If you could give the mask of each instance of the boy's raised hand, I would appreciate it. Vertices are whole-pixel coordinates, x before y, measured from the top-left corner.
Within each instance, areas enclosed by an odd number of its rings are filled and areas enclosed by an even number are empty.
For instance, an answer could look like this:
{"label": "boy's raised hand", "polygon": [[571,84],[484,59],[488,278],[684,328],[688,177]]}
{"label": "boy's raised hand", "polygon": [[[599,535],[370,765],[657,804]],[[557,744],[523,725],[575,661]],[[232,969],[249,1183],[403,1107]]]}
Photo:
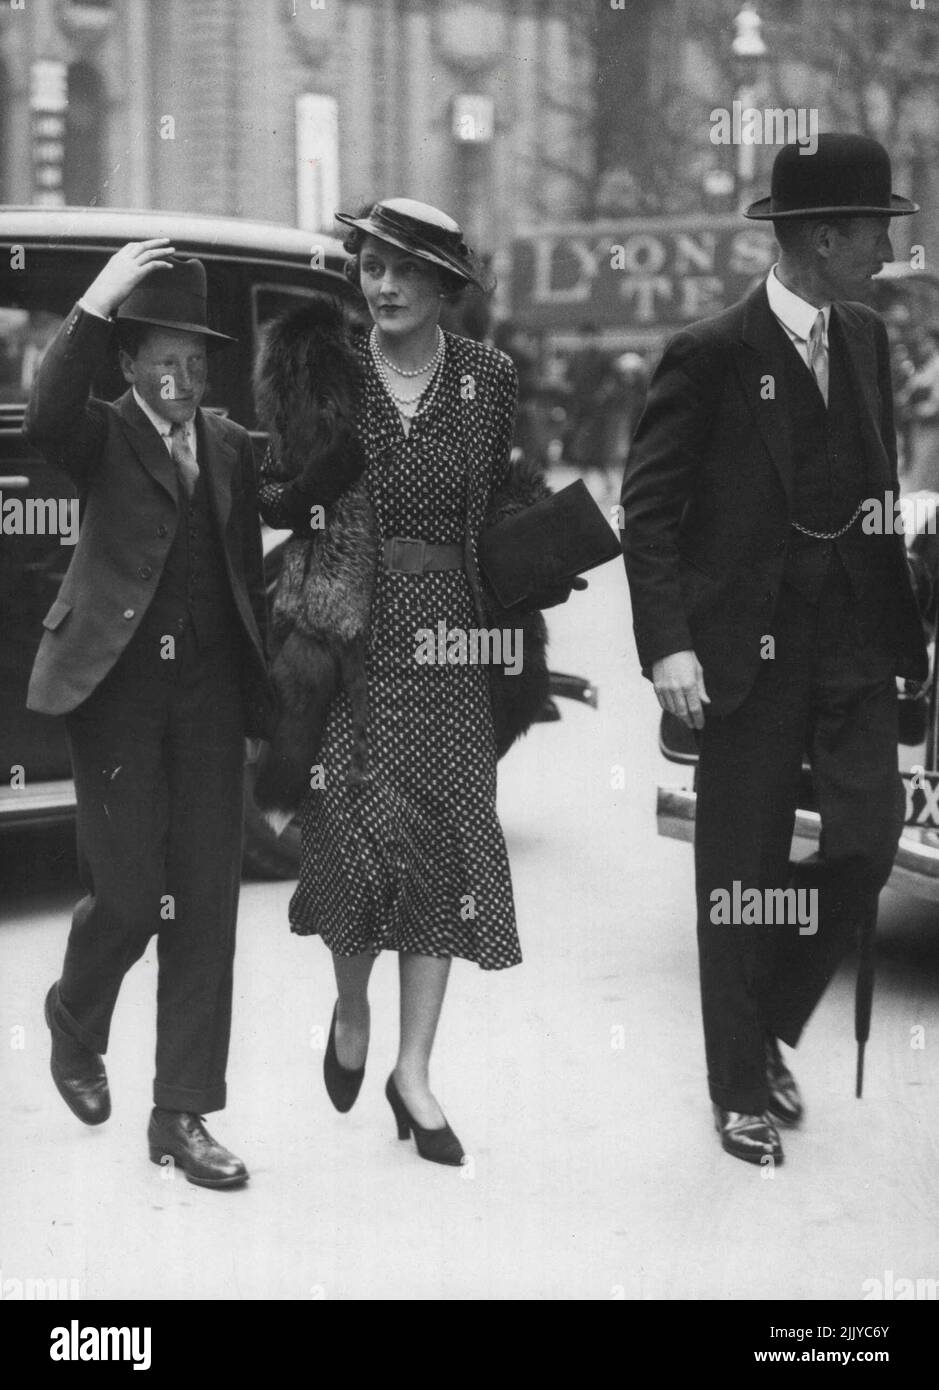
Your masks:
{"label": "boy's raised hand", "polygon": [[128,243],[113,255],[82,297],[89,308],[108,318],[137,285],[153,270],[159,268],[172,268],[172,262],[167,258],[176,253],[166,236]]}

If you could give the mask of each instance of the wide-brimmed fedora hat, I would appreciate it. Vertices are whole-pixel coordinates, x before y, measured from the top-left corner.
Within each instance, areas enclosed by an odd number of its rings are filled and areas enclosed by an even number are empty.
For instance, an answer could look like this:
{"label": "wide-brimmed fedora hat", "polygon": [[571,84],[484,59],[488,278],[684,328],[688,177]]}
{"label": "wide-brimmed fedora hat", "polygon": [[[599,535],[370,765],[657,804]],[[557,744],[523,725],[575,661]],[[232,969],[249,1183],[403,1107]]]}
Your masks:
{"label": "wide-brimmed fedora hat", "polygon": [[484,275],[473,254],[464,241],[462,230],[454,219],[434,206],[411,199],[395,197],[375,203],[367,214],[358,217],[345,213],[336,213],[337,221],[353,227],[452,272],[480,288],[487,288]]}
{"label": "wide-brimmed fedora hat", "polygon": [[917,204],[892,192],[891,164],[887,151],[878,141],[862,135],[829,133],[818,135],[816,152],[808,153],[798,144],[785,145],[777,154],[772,171],[770,196],[759,199],[745,210],[744,215],[753,220],[781,220],[830,216],[905,216],[920,211]]}
{"label": "wide-brimmed fedora hat", "polygon": [[128,321],[205,335],[208,348],[218,348],[236,340],[228,335],[209,328],[207,322],[207,282],[205,269],[201,261],[195,258],[174,255],[167,258],[173,263],[170,269],[159,268],[151,272],[127,297],[118,308],[116,317],[120,321]]}

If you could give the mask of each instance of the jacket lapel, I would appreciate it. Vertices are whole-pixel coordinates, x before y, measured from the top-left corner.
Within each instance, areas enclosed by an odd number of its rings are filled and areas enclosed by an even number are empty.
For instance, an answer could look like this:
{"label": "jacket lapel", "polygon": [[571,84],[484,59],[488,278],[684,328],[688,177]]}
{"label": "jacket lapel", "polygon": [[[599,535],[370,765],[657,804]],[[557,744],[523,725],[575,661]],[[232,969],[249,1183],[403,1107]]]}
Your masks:
{"label": "jacket lapel", "polygon": [[890,463],[881,437],[879,425],[872,412],[873,388],[878,379],[876,348],[869,325],[842,305],[835,303],[831,311],[837,318],[849,382],[858,413],[858,420],[871,468],[871,481],[881,480],[886,487],[890,481]]}
{"label": "jacket lapel", "polygon": [[175,465],[166,447],[153,425],[136,403],[132,391],[128,391],[118,400],[117,407],[128,443],[144,468],[171,497],[177,503],[177,479]]}
{"label": "jacket lapel", "polygon": [[788,502],[792,504],[793,476],[791,422],[780,398],[786,367],[784,354],[790,347],[780,326],[771,311],[764,281],[744,302],[744,315],[740,341],[735,346],[735,360],[747,403],[760,436],[779,474]]}
{"label": "jacket lapel", "polygon": [[231,477],[234,455],[234,450],[224,437],[219,420],[213,413],[198,409],[196,421],[200,471],[204,477],[212,506],[219,526],[219,534],[225,538],[232,506]]}

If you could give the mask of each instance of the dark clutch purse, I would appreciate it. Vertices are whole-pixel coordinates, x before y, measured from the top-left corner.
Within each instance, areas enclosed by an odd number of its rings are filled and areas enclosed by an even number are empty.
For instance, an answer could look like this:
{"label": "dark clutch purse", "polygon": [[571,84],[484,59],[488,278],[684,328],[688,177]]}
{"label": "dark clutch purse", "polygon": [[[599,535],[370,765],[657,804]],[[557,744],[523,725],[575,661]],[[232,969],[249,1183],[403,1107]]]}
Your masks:
{"label": "dark clutch purse", "polygon": [[509,608],[559,586],[585,572],[622,556],[619,541],[582,479],[488,528],[479,537],[479,559],[483,574],[501,604]]}

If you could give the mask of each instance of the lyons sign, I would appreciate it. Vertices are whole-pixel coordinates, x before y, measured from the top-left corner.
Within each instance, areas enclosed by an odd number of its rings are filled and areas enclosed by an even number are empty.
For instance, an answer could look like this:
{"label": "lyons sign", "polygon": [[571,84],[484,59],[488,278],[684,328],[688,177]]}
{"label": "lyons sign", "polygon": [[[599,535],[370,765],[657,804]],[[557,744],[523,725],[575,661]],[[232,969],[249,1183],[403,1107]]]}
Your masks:
{"label": "lyons sign", "polygon": [[511,317],[527,327],[560,330],[591,321],[595,325],[640,330],[676,327],[713,314],[740,298],[773,262],[773,239],[768,228],[748,226],[738,215],[702,215],[550,226],[518,237],[512,245]]}

